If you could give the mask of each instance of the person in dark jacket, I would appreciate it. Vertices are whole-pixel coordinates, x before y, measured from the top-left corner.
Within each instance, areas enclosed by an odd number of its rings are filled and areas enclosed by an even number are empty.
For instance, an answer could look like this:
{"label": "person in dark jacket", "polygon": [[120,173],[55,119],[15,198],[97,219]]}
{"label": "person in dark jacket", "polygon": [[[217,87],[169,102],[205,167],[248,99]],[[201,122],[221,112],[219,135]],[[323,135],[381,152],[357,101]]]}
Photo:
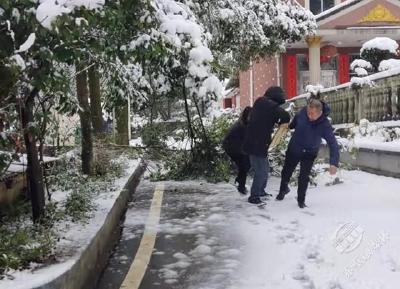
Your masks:
{"label": "person in dark jacket", "polygon": [[286,153],[285,161],[281,176],[281,183],[279,193],[276,198],[278,201],[283,200],[285,196],[290,190],[288,186],[291,177],[298,163],[300,163],[300,172],[298,180],[298,206],[302,208],[306,207],[305,202],[306,193],[309,181],[309,177],[314,161],[316,158],[321,144],[322,138],[326,140],[330,151],[330,175],[336,174],[339,163],[339,146],[333,133],[333,129],[328,118],[330,109],[328,105],[315,97],[311,97],[307,106],[300,111],[294,118],[288,128],[295,129],[294,133],[289,143]]}
{"label": "person in dark jacket", "polygon": [[257,204],[263,203],[259,197],[266,196],[265,189],[267,183],[269,170],[268,155],[268,148],[271,141],[271,135],[275,124],[289,123],[290,117],[288,113],[282,108],[280,106],[285,103],[285,94],[281,87],[269,87],[263,97],[258,98],[255,102],[251,113],[248,125],[246,130],[246,134],[243,146],[243,151],[249,155],[251,166],[254,172],[254,177],[251,189],[251,194],[248,200],[250,203]]}
{"label": "person in dark jacket", "polygon": [[251,107],[247,106],[243,111],[238,121],[236,121],[225,137],[223,141],[223,147],[225,151],[236,165],[238,169],[238,174],[235,180],[235,183],[238,183],[238,191],[243,194],[247,194],[247,190],[245,185],[248,172],[250,168],[250,163],[248,155],[244,154],[242,150],[243,143],[245,135],[246,128],[251,110]]}

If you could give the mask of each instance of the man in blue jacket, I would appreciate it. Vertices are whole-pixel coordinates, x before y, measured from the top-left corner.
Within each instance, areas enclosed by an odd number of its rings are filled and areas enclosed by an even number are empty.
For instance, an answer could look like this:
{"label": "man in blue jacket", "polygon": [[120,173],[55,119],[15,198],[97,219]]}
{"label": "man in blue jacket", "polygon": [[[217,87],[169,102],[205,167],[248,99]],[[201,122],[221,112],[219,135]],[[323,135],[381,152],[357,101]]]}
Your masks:
{"label": "man in blue jacket", "polygon": [[269,144],[271,143],[271,135],[275,124],[289,123],[290,117],[288,113],[280,106],[285,103],[285,94],[281,87],[269,87],[263,97],[258,98],[255,102],[252,109],[246,131],[245,138],[243,144],[243,151],[249,155],[251,166],[254,172],[253,182],[251,188],[251,194],[248,200],[250,203],[257,204],[264,204],[259,197],[266,196],[265,189],[267,182],[269,170],[269,165],[267,156]]}
{"label": "man in blue jacket", "polygon": [[327,117],[330,113],[330,109],[327,104],[316,98],[310,98],[308,105],[299,112],[290,123],[289,128],[295,129],[294,133],[289,143],[286,153],[285,161],[281,176],[281,180],[280,191],[276,198],[279,201],[283,200],[285,196],[290,190],[288,186],[291,177],[298,163],[300,163],[300,172],[298,182],[298,206],[302,208],[306,207],[305,202],[306,193],[309,181],[309,177],[314,161],[316,158],[321,144],[322,138],[326,140],[330,151],[330,175],[336,174],[339,162],[339,146],[333,133],[333,129]]}

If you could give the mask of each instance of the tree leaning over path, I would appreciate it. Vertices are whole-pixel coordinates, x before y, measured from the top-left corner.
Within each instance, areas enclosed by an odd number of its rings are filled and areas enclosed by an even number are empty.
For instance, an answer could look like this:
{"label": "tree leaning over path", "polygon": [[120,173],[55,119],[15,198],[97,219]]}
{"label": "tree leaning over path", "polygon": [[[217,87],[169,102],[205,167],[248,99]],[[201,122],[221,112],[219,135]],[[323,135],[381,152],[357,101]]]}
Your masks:
{"label": "tree leaning over path", "polygon": [[[196,143],[209,140],[201,118],[204,109],[223,89],[217,76],[226,76],[249,64],[250,60],[272,55],[283,50],[286,43],[298,39],[316,29],[313,17],[301,7],[275,0],[242,1],[238,0],[210,2],[201,0],[184,1],[164,0],[77,1],[73,0],[63,3],[50,0],[36,1],[14,0],[0,0],[0,70],[2,74],[0,91],[1,107],[10,112],[12,107],[19,108],[19,126],[23,133],[28,156],[28,172],[34,220],[38,221],[44,212],[44,188],[42,167],[38,160],[36,145],[40,134],[38,124],[47,120],[38,115],[35,108],[44,103],[49,107],[56,107],[60,113],[80,114],[82,133],[82,168],[84,173],[92,175],[93,135],[102,131],[102,109],[121,112],[120,136],[124,136],[130,127],[121,127],[127,123],[126,105],[129,99],[132,109],[155,105],[155,111],[162,111],[161,103],[183,102],[187,125],[187,133],[192,140],[194,149]],[[200,145],[193,153],[201,153],[204,147]],[[128,143],[125,136],[120,142]]]}

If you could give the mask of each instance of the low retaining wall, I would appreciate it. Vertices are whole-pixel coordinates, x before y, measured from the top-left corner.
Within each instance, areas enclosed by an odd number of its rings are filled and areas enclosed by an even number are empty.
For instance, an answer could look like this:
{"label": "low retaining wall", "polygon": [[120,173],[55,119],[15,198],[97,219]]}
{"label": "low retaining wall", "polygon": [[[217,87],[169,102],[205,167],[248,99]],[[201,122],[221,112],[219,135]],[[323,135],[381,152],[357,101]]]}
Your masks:
{"label": "low retaining wall", "polygon": [[[365,171],[384,176],[400,178],[400,153],[388,151],[368,149],[369,148],[360,148],[352,153],[348,152],[341,152],[340,159],[342,163],[348,164]],[[329,159],[329,150],[327,147],[323,146],[320,151],[320,156],[325,159]]]}
{"label": "low retaining wall", "polygon": [[138,185],[147,165],[143,160],[138,166],[130,178],[109,212],[103,225],[96,235],[87,247],[82,253],[78,261],[67,271],[52,281],[42,286],[33,288],[34,289],[90,289],[95,288],[103,270],[106,266],[110,255],[114,247],[120,236],[120,222],[121,218],[125,212],[127,204],[131,197],[132,193]]}

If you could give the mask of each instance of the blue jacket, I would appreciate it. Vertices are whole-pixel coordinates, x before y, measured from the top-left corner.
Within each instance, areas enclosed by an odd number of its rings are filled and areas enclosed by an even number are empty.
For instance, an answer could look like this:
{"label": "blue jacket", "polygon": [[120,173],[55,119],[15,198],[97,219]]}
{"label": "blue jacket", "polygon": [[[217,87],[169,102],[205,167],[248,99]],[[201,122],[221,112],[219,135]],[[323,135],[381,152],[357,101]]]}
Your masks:
{"label": "blue jacket", "polygon": [[323,103],[323,113],[320,118],[315,121],[310,121],[307,115],[307,109],[306,107],[296,114],[289,126],[290,128],[295,130],[289,144],[288,150],[292,153],[299,156],[303,154],[317,155],[322,141],[322,138],[326,140],[330,151],[330,164],[338,167],[339,163],[339,146],[333,133],[333,129],[327,117],[330,112],[329,106],[325,103]]}

